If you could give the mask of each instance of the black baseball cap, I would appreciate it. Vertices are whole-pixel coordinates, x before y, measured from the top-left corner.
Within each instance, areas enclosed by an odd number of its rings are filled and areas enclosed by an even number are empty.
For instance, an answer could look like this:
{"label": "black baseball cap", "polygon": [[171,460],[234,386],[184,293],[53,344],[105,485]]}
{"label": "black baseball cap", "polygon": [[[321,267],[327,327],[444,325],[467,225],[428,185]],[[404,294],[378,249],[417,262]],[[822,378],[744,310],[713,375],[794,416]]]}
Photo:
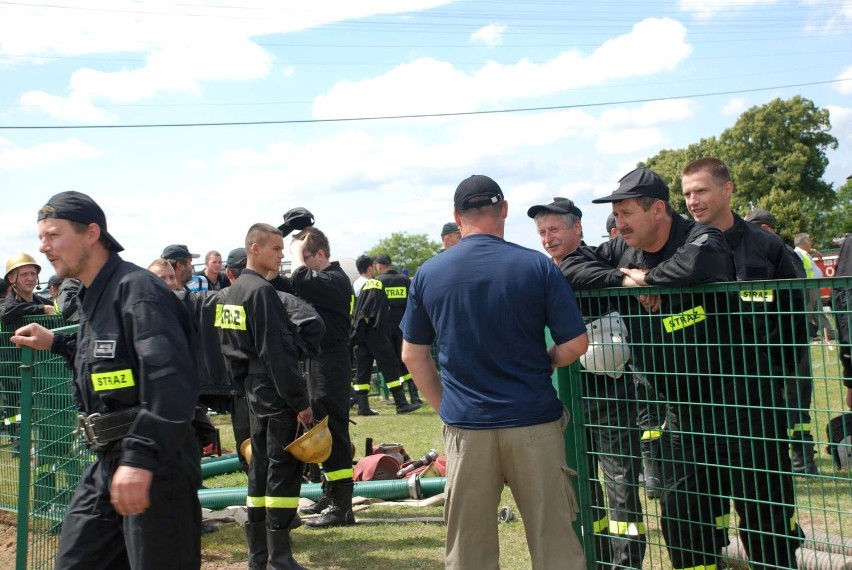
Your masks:
{"label": "black baseball cap", "polygon": [[108,243],[110,251],[120,252],[125,250],[114,237],[109,234],[104,212],[96,202],[86,194],[75,191],[65,191],[52,196],[45,205],[53,208],[53,213],[41,213],[38,217],[39,221],[49,218],[63,219],[88,225],[93,222],[98,225],[102,235]]}
{"label": "black baseball cap", "polygon": [[387,254],[380,254],[373,259],[374,263],[378,264],[387,265],[392,265],[391,257]]}
{"label": "black baseball cap", "polygon": [[758,225],[765,224],[774,229],[777,227],[777,221],[773,214],[766,210],[762,209],[753,209],[745,216],[744,220]]}
{"label": "black baseball cap", "polygon": [[497,183],[492,179],[487,176],[481,175],[472,175],[460,183],[457,188],[454,195],[454,208],[459,211],[476,208],[498,203],[504,199],[503,192]]}
{"label": "black baseball cap", "polygon": [[227,257],[226,264],[226,268],[239,269],[244,269],[247,264],[247,252],[245,247],[241,247],[231,250]]}
{"label": "black baseball cap", "polygon": [[670,192],[668,187],[659,175],[645,167],[635,169],[620,179],[617,187],[612,194],[606,197],[592,200],[595,204],[617,202],[631,198],[650,197],[668,202]]}
{"label": "black baseball cap", "polygon": [[167,260],[179,260],[189,258],[199,258],[201,254],[191,253],[186,245],[178,244],[171,244],[166,247],[160,257]]}
{"label": "black baseball cap", "polygon": [[301,230],[314,225],[315,221],[313,214],[305,208],[301,207],[296,207],[289,210],[283,214],[283,223],[278,228],[282,233],[285,238],[287,236],[295,230]]}
{"label": "black baseball cap", "polygon": [[534,218],[543,211],[545,211],[556,214],[572,214],[578,218],[582,218],[582,211],[569,199],[561,197],[554,197],[551,203],[544,205],[535,205],[529,208],[527,213],[530,218]]}
{"label": "black baseball cap", "polygon": [[48,284],[47,282],[48,287],[53,287],[53,286],[57,287],[61,286],[62,283],[64,279],[63,278],[58,276],[59,275],[52,275],[48,280]]}
{"label": "black baseball cap", "polygon": [[460,229],[458,225],[453,222],[448,222],[443,225],[440,235],[442,237],[449,234],[454,233],[460,233]]}

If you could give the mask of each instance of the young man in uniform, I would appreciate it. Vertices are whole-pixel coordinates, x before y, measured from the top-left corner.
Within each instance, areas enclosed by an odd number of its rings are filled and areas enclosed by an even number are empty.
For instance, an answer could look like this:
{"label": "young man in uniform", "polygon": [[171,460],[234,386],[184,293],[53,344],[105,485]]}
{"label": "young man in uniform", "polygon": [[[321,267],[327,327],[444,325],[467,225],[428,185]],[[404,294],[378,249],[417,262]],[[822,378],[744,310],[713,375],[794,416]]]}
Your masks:
{"label": "young man in uniform", "polygon": [[[538,253],[503,240],[508,207],[498,183],[486,176],[474,175],[459,183],[454,196],[455,220],[464,232],[460,244],[428,260],[415,275],[403,324],[404,336],[403,355],[421,391],[442,419],[447,457],[446,568],[499,568],[499,545],[496,512],[506,477],[524,520],[533,570],[585,568],[584,552],[572,527],[575,505],[567,468],[563,433],[568,419],[551,381],[552,368],[570,364],[587,350],[587,334],[572,292],[555,265]],[[431,346],[437,337],[440,355],[440,376],[431,354]],[[544,333],[549,326],[556,345],[547,349]]]}
{"label": "young man in uniform", "polygon": [[[803,357],[809,361],[807,326],[804,318],[805,304],[804,297],[800,291],[762,289],[758,288],[741,291],[740,297],[745,313],[750,315],[762,344],[767,344],[771,355],[770,363],[772,370],[764,371],[762,375],[775,377],[779,390],[785,395],[788,420],[787,434],[792,441],[793,465],[801,473],[819,474],[814,459],[814,445],[810,425],[810,414],[813,386],[813,379],[808,365],[804,371],[799,360]],[[684,169],[682,175],[682,191],[687,208],[697,222],[710,225],[722,231],[734,255],[737,281],[748,281],[794,279],[799,277],[792,258],[782,240],[777,236],[745,221],[731,210],[730,203],[734,190],[734,184],[728,167],[719,159],[706,157],[690,162]],[[801,348],[808,352],[803,356]]]}
{"label": "young man in uniform", "polygon": [[[661,499],[663,533],[674,569],[714,568],[721,548],[727,545],[727,527],[715,518],[720,514],[714,497],[732,497],[740,519],[739,534],[747,550],[752,568],[796,568],[795,552],[802,540],[794,520],[795,512],[783,490],[791,484],[772,443],[780,437],[777,408],[764,405],[779,393],[772,378],[762,379],[754,362],[747,362],[741,347],[755,345],[755,338],[741,338],[747,328],[739,319],[739,302],[728,293],[711,291],[699,294],[611,296],[609,302],[617,305],[628,328],[633,360],[668,403],[667,426],[661,442],[661,458],[665,485]],[[680,287],[735,280],[734,264],[727,240],[716,228],[686,220],[674,213],[669,202],[669,188],[655,172],[641,167],[624,176],[612,195],[592,201],[612,204],[620,236],[595,248],[582,247],[564,260],[561,267],[575,289],[656,285]],[[722,354],[717,345],[732,346],[730,355]]]}
{"label": "young man in uniform", "polygon": [[[642,467],[640,457],[640,434],[637,426],[636,385],[632,374],[623,374],[618,378],[588,372],[583,374],[587,429],[589,448],[589,472],[596,478],[600,464],[610,508],[608,517],[601,484],[593,483],[590,488],[594,507],[594,523],[596,535],[599,560],[612,561],[613,567],[641,569],[646,546],[646,536],[642,507],[639,495],[638,477]],[[535,221],[542,246],[557,265],[568,255],[583,245],[582,212],[569,198],[554,198],[550,204],[530,206],[526,214]],[[608,542],[605,537],[608,532],[611,538]]]}
{"label": "young man in uniform", "polygon": [[21,317],[29,315],[49,315],[54,314],[54,307],[35,295],[35,289],[38,284],[38,277],[42,269],[29,254],[19,253],[8,260],[6,266],[6,273],[4,279],[10,285],[11,293],[0,300],[0,319],[4,323],[9,324]]}
{"label": "young man in uniform", "polygon": [[289,533],[296,520],[303,464],[284,449],[297,436],[297,425],[313,426],[313,415],[308,398],[305,380],[299,369],[298,354],[293,334],[288,325],[288,316],[274,288],[263,276],[278,271],[283,254],[283,238],[280,230],[268,224],[259,223],[251,226],[246,237],[247,263],[239,278],[225,290],[225,303],[220,307],[216,325],[223,330],[222,351],[229,361],[235,381],[243,383],[250,413],[252,456],[249,471],[247,503],[248,521],[245,527],[249,551],[249,568],[303,568],[293,559]]}
{"label": "young man in uniform", "polygon": [[375,279],[381,282],[390,308],[387,319],[386,333],[395,352],[400,367],[401,375],[398,380],[386,378],[389,389],[397,380],[403,387],[407,385],[412,405],[422,405],[416,385],[411,380],[411,376],[401,358],[402,338],[400,324],[406,308],[410,283],[409,277],[393,269],[392,260],[388,254],[380,254],[374,260],[376,271]]}
{"label": "young man in uniform", "polygon": [[332,436],[331,456],[321,464],[324,475],[324,497],[304,512],[321,516],[304,522],[306,526],[316,528],[355,524],[352,508],[353,480],[352,451],[349,430],[349,405],[351,370],[349,335],[354,295],[349,279],[338,262],[330,262],[330,245],[324,233],[313,226],[303,230],[295,236],[289,248],[292,256],[290,281],[295,295],[312,305],[323,320],[326,331],[321,342],[321,354],[307,360],[308,389],[311,405],[317,420],[329,416],[328,426]]}
{"label": "young man in uniform", "polygon": [[200,564],[200,507],[196,493],[200,483],[200,452],[191,424],[197,393],[195,362],[191,355],[192,331],[189,313],[155,275],[118,257],[122,247],[108,232],[104,212],[88,195],[72,191],[55,194],[38,213],[40,251],[46,255],[59,276],[79,278],[83,286],[79,292],[80,330],[76,335],[56,335],[34,323],[17,330],[11,341],[38,349],[49,349],[68,358],[74,369],[73,391],[95,460],[84,473],[68,508],[60,536],[56,568],[198,568]]}

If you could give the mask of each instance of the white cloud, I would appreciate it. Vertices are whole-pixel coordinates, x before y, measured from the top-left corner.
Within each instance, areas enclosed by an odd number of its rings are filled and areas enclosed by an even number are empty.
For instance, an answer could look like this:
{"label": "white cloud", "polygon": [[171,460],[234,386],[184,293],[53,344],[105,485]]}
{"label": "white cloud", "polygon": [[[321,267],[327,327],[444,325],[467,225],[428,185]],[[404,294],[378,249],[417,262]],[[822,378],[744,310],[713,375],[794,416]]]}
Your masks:
{"label": "white cloud", "polygon": [[89,123],[102,124],[112,123],[115,119],[115,115],[104,110],[95,107],[90,100],[74,95],[67,97],[60,97],[40,91],[30,91],[22,94],[19,100],[20,104],[38,109],[50,116],[65,120],[85,121]]}
{"label": "white cloud", "polygon": [[0,140],[0,168],[15,169],[23,169],[43,166],[60,161],[69,161],[90,159],[102,156],[101,151],[76,138],[70,138],[63,142],[56,142],[46,143],[30,148],[24,148],[16,147],[6,140]]}
{"label": "white cloud", "polygon": [[679,0],[678,5],[680,10],[693,13],[700,18],[710,18],[720,14],[729,15],[733,15],[742,9],[746,9],[758,6],[763,6],[776,4],[778,0],[713,0],[708,2],[707,0]]}
{"label": "white cloud", "polygon": [[720,114],[724,116],[738,116],[748,108],[748,101],[742,98],[732,98],[724,105],[720,111]]}
{"label": "white cloud", "polygon": [[604,84],[610,80],[653,75],[672,70],[691,53],[692,47],[685,41],[686,29],[678,21],[664,18],[643,20],[635,25],[630,33],[605,42],[597,49],[586,57],[576,51],[565,52],[544,63],[536,63],[523,59],[512,65],[489,62],[473,73],[467,73],[446,62],[423,58],[401,65],[380,76],[359,81],[341,81],[314,100],[313,111],[318,118],[358,116],[402,115],[414,113],[442,113],[472,111],[526,99],[563,93],[576,89]]}
{"label": "white cloud", "polygon": [[597,148],[601,153],[609,155],[633,153],[643,149],[648,149],[659,148],[663,140],[663,136],[659,129],[651,127],[652,128],[646,128],[624,129],[618,132],[602,132],[598,138]]}
{"label": "white cloud", "polygon": [[852,64],[843,70],[835,79],[846,79],[846,81],[840,82],[835,84],[834,87],[839,93],[846,95],[852,94]]}
{"label": "white cloud", "polygon": [[504,34],[508,28],[506,25],[495,23],[483,27],[471,34],[470,39],[476,43],[481,43],[487,46],[496,46],[502,44]]}

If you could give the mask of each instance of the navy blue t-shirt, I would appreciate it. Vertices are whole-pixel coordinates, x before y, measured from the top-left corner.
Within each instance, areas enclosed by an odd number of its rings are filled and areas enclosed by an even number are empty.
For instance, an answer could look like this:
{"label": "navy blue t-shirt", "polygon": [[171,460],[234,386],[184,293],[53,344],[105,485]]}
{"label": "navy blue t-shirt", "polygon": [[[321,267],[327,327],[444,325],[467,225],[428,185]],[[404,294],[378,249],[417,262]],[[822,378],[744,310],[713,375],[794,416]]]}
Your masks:
{"label": "navy blue t-shirt", "polygon": [[458,245],[428,260],[416,274],[410,288],[407,308],[401,326],[405,340],[413,344],[428,345],[438,338],[443,397],[439,415],[446,424],[465,429],[487,429],[529,426],[558,420],[562,413],[562,406],[552,385],[550,362],[545,340],[545,327],[549,327],[554,341],[560,345],[586,332],[573,292],[555,264],[542,254],[491,235],[475,234],[464,237]]}

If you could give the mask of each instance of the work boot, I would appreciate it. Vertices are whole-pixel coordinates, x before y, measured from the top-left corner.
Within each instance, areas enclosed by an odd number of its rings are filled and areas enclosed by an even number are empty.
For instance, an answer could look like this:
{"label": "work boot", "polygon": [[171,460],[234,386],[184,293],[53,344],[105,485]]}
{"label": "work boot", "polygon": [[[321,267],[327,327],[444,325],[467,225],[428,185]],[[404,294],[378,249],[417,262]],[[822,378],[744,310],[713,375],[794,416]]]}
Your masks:
{"label": "work boot", "polygon": [[405,396],[403,386],[396,386],[391,391],[396,408],[397,414],[406,414],[417,410],[422,406],[419,404],[409,404]]}
{"label": "work boot", "polygon": [[297,510],[299,514],[312,515],[316,515],[321,513],[329,507],[333,506],[334,500],[332,494],[332,483],[325,481],[322,483],[323,495],[314,504],[306,507],[301,507]]}
{"label": "work boot", "polygon": [[662,493],[662,477],[659,458],[659,438],[654,438],[641,441],[643,460],[643,481],[646,491],[647,497],[651,499],[659,499]]}
{"label": "work boot", "polygon": [[249,555],[248,564],[248,569],[259,569],[266,570],[269,553],[267,545],[266,526],[266,520],[257,522],[246,522],[245,529]]}
{"label": "work boot", "polygon": [[269,556],[267,566],[268,570],[308,570],[293,559],[289,529],[275,530],[271,529],[267,529],[266,534]]}
{"label": "work boot", "polygon": [[413,380],[407,380],[406,382],[408,385],[410,400],[412,404],[422,405],[423,403],[419,396],[418,390]]}
{"label": "work boot", "polygon": [[819,471],[815,461],[815,448],[812,434],[797,432],[794,436],[800,436],[802,440],[792,442],[790,445],[792,453],[792,468],[794,473],[814,475],[818,475]]}
{"label": "work boot", "polygon": [[352,510],[352,497],[355,483],[351,480],[341,480],[332,483],[332,492],[334,500],[332,506],[324,510],[318,518],[305,521],[305,526],[312,528],[322,528],[351,525],[355,524],[354,514]]}
{"label": "work boot", "polygon": [[368,394],[360,394],[356,396],[358,408],[357,416],[370,416],[379,415],[376,411],[371,409],[369,405],[369,398]]}

